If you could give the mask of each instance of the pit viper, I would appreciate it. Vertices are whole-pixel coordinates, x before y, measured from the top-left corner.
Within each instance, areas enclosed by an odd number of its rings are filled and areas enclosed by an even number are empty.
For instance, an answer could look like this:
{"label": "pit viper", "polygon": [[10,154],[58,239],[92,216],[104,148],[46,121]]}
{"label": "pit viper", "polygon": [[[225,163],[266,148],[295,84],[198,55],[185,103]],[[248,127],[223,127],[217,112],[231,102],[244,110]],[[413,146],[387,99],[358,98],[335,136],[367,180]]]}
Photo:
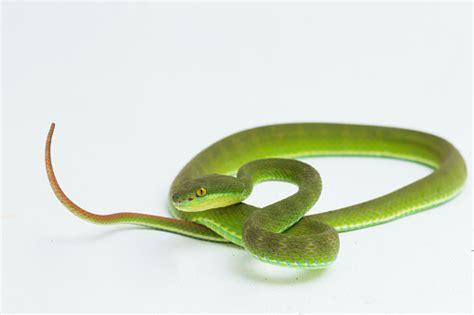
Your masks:
{"label": "pit viper", "polygon": [[[204,149],[186,164],[173,181],[168,195],[171,217],[129,212],[122,212],[111,214],[96,214],[79,207],[64,194],[57,181],[51,162],[51,143],[55,126],[53,122],[48,133],[45,150],[46,171],[52,189],[58,199],[76,216],[96,224],[133,224],[189,236],[198,239],[219,242],[230,242],[242,247],[254,257],[265,262],[283,266],[312,269],[328,267],[335,260],[339,250],[339,233],[370,227],[408,216],[444,203],[459,193],[466,179],[467,174],[465,162],[458,150],[448,141],[438,136],[413,130],[378,126],[323,123],[301,123],[269,125],[245,130],[226,137]],[[315,168],[297,159],[312,156],[369,156],[394,158],[420,163],[434,169],[430,174],[399,189],[374,199],[354,205],[322,213],[304,216],[314,205],[320,196],[322,184],[320,176]],[[298,186],[297,192],[290,196],[265,207],[260,208],[242,202],[251,194],[253,186],[264,181],[286,181]]]}

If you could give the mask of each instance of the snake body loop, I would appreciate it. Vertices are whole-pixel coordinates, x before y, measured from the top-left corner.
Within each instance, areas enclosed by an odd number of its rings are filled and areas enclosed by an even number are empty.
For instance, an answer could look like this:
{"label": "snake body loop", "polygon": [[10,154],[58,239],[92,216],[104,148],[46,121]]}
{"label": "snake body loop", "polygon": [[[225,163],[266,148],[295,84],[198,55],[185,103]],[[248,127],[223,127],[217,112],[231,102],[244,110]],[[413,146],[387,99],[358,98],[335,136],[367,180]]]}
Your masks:
{"label": "snake body loop", "polygon": [[[384,223],[428,209],[447,201],[459,193],[466,179],[466,165],[458,150],[445,139],[426,133],[404,129],[374,126],[338,124],[302,123],[264,126],[243,131],[224,138],[200,152],[182,169],[173,182],[169,191],[170,211],[174,218],[170,218],[138,213],[124,212],[107,215],[94,214],[81,208],[70,200],[61,189],[56,179],[51,162],[51,142],[54,129],[53,123],[47,136],[45,157],[47,174],[53,190],[57,197],[71,212],[85,220],[100,224],[114,224],[123,223],[140,225],[211,241],[230,242],[243,247],[254,257],[263,261],[279,265],[302,268],[323,268],[331,264],[336,258],[339,248],[338,232],[350,231]],[[434,171],[427,176],[395,191],[369,201],[323,213],[305,216],[320,196],[321,180],[317,171],[310,166],[293,158],[330,155],[345,156],[373,156],[395,158],[417,162],[431,167]],[[254,185],[267,180],[277,180],[290,182],[298,186],[298,191],[293,195],[263,208],[254,207],[243,202],[250,194]]]}

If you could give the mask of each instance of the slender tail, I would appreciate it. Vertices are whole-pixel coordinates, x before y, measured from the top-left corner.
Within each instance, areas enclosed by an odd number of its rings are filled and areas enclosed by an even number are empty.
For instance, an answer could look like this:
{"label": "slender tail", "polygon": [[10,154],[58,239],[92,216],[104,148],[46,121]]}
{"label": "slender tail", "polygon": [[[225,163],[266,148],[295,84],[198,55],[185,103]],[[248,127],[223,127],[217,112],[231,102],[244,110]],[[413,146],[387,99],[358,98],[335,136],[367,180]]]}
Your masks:
{"label": "slender tail", "polygon": [[133,224],[153,228],[202,239],[213,241],[226,242],[223,238],[204,226],[188,221],[140,213],[123,212],[105,215],[101,215],[90,212],[78,206],[70,199],[66,195],[61,188],[56,178],[51,161],[51,147],[52,139],[55,127],[55,123],[52,123],[48,132],[45,149],[45,163],[48,179],[51,187],[54,193],[60,202],[75,215],[87,221],[99,224]]}

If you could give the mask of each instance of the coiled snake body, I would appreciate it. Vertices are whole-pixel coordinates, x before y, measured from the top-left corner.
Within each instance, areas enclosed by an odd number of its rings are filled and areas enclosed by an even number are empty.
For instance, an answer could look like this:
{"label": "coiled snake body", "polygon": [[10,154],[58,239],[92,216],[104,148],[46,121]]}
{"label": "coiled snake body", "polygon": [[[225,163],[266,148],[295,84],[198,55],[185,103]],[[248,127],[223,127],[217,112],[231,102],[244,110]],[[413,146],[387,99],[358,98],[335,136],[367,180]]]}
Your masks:
{"label": "coiled snake body", "polygon": [[[304,268],[323,268],[335,261],[339,248],[338,233],[364,228],[394,220],[438,205],[454,197],[461,189],[466,178],[466,167],[463,158],[453,145],[440,137],[417,131],[395,128],[360,125],[308,123],[263,126],[243,131],[227,137],[213,144],[199,153],[182,169],[173,182],[169,193],[170,211],[174,218],[169,218],[146,214],[125,212],[106,215],[95,214],[78,207],[62,191],[56,179],[51,162],[51,143],[54,127],[52,123],[47,139],[45,156],[47,174],[52,188],[58,199],[74,214],[85,220],[100,224],[114,224],[123,223],[140,225],[211,241],[230,242],[243,247],[253,256],[263,261],[284,266]],[[434,171],[427,176],[395,191],[369,201],[328,212],[304,216],[317,200],[321,191],[321,180],[317,171],[312,167],[293,158],[330,155],[346,156],[380,156],[414,161],[431,167]],[[298,191],[291,196],[263,208],[258,208],[241,202],[250,195],[253,185],[268,180],[288,181],[299,186]]]}

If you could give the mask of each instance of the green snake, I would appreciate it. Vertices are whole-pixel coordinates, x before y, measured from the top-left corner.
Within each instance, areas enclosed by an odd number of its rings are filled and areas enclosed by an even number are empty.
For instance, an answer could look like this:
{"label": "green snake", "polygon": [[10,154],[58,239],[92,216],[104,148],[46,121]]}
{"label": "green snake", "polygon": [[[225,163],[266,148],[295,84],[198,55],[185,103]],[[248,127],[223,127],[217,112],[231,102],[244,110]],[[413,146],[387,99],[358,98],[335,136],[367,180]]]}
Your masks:
{"label": "green snake", "polygon": [[[230,242],[245,248],[253,257],[268,263],[299,268],[325,268],[335,260],[339,250],[339,240],[338,233],[360,229],[392,221],[430,208],[445,202],[459,193],[467,177],[465,162],[458,150],[445,139],[423,132],[397,128],[361,125],[318,123],[302,123],[271,125],[245,130],[226,137],[203,150],[184,166],[171,184],[169,199],[171,218],[147,214],[126,212],[102,215],[86,211],[71,201],[60,188],[52,167],[51,156],[51,142],[55,126],[53,122],[47,137],[45,152],[46,169],[50,184],[57,198],[75,215],[90,222],[101,224],[134,224],[171,232],[209,241]],[[397,190],[369,201],[331,211],[305,216],[319,198],[322,187],[320,175],[313,167],[295,159],[310,156],[371,156],[395,158],[421,163],[433,169],[429,175]],[[298,186],[298,191],[289,197],[262,208],[256,207],[242,202],[251,194],[253,186],[263,181],[287,181]]]}

